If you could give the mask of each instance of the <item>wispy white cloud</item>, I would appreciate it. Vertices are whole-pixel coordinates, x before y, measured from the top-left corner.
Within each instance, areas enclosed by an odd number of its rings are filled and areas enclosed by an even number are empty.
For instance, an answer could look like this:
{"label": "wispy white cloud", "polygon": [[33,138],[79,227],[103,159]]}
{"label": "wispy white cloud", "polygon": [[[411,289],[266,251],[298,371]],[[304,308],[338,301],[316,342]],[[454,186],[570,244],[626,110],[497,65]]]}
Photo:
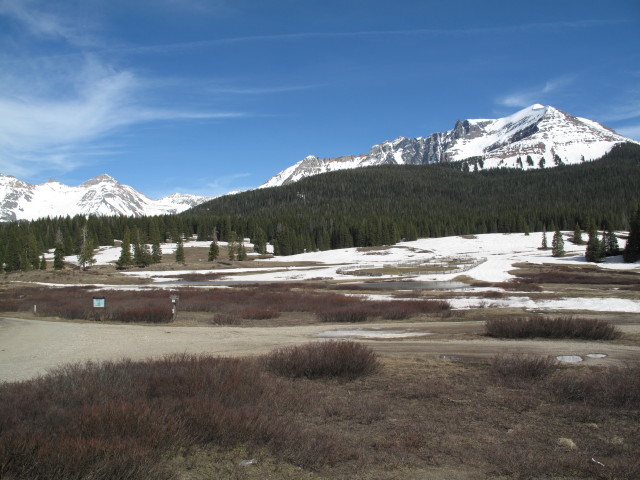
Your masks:
{"label": "wispy white cloud", "polygon": [[227,94],[250,95],[256,95],[273,94],[309,90],[319,87],[319,85],[287,85],[275,87],[236,87],[216,86],[205,88],[210,93],[222,93]]}
{"label": "wispy white cloud", "polygon": [[46,91],[39,95],[25,95],[24,79],[19,89],[14,87],[14,82],[0,80],[0,171],[16,175],[30,175],[42,169],[69,171],[92,159],[97,154],[107,152],[110,148],[105,139],[116,130],[144,122],[179,120],[224,119],[242,117],[244,113],[211,111],[183,108],[164,108],[144,103],[146,84],[131,71],[119,71],[97,64],[95,60],[88,60],[81,67],[80,71],[68,72],[73,82],[65,86],[66,92],[55,96]]}
{"label": "wispy white cloud", "polygon": [[[38,3],[32,0],[0,0],[0,15],[10,16],[22,24],[32,35],[57,39],[62,39],[76,46],[96,46],[101,44],[94,36],[88,34],[86,30],[79,29],[77,24],[72,17],[53,14],[48,12],[43,9],[47,4]],[[87,21],[85,17],[84,22]]]}
{"label": "wispy white cloud", "polygon": [[545,84],[530,88],[509,93],[497,99],[497,103],[503,106],[519,108],[528,106],[535,103],[545,103],[550,95],[568,86],[574,82],[574,77],[568,76],[563,76],[547,81]]}
{"label": "wispy white cloud", "polygon": [[295,41],[307,39],[320,39],[362,37],[409,36],[437,36],[441,37],[452,36],[469,36],[493,34],[511,34],[532,31],[556,30],[561,31],[594,28],[619,24],[629,23],[629,20],[583,20],[581,21],[566,21],[520,24],[504,26],[490,27],[449,29],[433,29],[370,30],[321,32],[305,32],[277,34],[253,35],[230,37],[164,44],[140,46],[123,46],[115,47],[115,50],[125,51],[134,54],[144,54],[151,53],[164,54],[179,50],[202,48],[240,43],[274,41]]}
{"label": "wispy white cloud", "polygon": [[84,164],[91,164],[96,157],[113,153],[112,134],[127,127],[145,122],[238,118],[245,115],[241,112],[218,111],[207,107],[183,105],[159,105],[153,95],[153,79],[142,78],[132,70],[115,68],[95,53],[84,53],[85,40],[78,35],[58,17],[32,8],[32,1],[0,0],[0,15],[8,15],[20,25],[24,25],[33,36],[65,38],[71,44],[74,52],[54,59],[45,57],[21,62],[15,53],[12,57],[8,52],[1,56],[2,63],[12,66],[0,70],[0,172],[26,178],[45,171],[68,172]]}

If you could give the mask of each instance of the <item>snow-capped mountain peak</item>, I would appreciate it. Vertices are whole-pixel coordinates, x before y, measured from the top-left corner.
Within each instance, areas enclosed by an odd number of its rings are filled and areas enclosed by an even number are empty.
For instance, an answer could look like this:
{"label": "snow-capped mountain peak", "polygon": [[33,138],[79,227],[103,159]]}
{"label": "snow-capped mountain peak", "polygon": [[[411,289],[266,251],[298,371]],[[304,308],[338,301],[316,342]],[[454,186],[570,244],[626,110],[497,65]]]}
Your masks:
{"label": "snow-capped mountain peak", "polygon": [[43,184],[32,185],[10,176],[0,174],[0,221],[29,220],[45,217],[84,215],[112,215],[135,216],[157,215],[178,213],[212,198],[185,194],[173,194],[154,201],[128,185],[123,185],[106,173],[88,180],[77,186],[68,186],[51,179]]}
{"label": "snow-capped mountain peak", "polygon": [[481,168],[509,167],[525,169],[549,167],[561,164],[571,164],[599,158],[609,151],[616,144],[633,141],[594,121],[573,116],[551,106],[535,104],[506,117],[495,119],[469,119],[455,122],[453,129],[443,132],[437,132],[424,137],[411,138],[401,137],[373,146],[366,155],[340,157],[332,159],[322,159],[311,155],[276,175],[258,188],[264,188],[292,183],[304,177],[335,170],[385,164],[424,164],[467,160],[476,157]]}

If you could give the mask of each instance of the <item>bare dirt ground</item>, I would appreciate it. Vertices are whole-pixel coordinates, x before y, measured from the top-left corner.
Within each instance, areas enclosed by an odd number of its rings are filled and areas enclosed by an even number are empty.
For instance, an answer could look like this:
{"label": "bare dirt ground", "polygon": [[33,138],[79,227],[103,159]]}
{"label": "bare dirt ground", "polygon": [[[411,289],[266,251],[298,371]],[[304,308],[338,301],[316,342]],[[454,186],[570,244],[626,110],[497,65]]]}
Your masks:
{"label": "bare dirt ground", "polygon": [[[140,359],[174,353],[188,353],[239,356],[263,354],[277,348],[312,341],[324,340],[317,334],[343,329],[378,330],[398,332],[422,332],[430,336],[396,339],[362,340],[386,357],[423,358],[448,358],[454,360],[488,360],[498,353],[528,353],[542,355],[579,355],[586,359],[582,364],[603,365],[619,365],[637,362],[640,358],[640,346],[623,340],[612,342],[599,342],[552,340],[499,340],[482,337],[482,321],[452,321],[406,323],[390,322],[370,324],[346,325],[322,324],[272,327],[186,326],[164,325],[156,326],[100,324],[90,323],[34,320],[2,317],[0,321],[0,381],[20,381],[42,374],[55,367],[74,362],[116,360],[123,358]],[[623,334],[633,337],[640,332],[640,320],[619,326]],[[601,359],[583,357],[591,352],[608,355]]]}

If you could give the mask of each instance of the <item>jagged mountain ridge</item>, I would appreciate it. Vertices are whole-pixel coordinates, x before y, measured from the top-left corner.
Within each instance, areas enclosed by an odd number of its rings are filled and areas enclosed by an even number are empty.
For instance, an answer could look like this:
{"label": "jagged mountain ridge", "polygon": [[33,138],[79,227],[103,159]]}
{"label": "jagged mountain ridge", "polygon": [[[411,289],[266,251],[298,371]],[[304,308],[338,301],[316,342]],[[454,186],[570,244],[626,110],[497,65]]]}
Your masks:
{"label": "jagged mountain ridge", "polygon": [[174,194],[153,200],[129,186],[120,184],[113,178],[105,174],[93,178],[77,186],[68,186],[51,179],[46,183],[34,185],[22,181],[14,177],[0,174],[0,221],[29,220],[46,217],[85,215],[93,214],[103,216],[111,215],[140,216],[170,214],[179,213],[212,198],[185,194]]}
{"label": "jagged mountain ridge", "polygon": [[330,171],[388,164],[425,164],[466,160],[475,157],[479,168],[490,168],[505,167],[527,169],[555,166],[560,163],[571,164],[600,158],[618,144],[633,141],[592,120],[576,117],[552,107],[535,104],[506,117],[495,119],[470,119],[456,122],[454,128],[445,132],[437,132],[425,137],[410,138],[402,137],[373,146],[367,154],[324,159],[311,155],[276,175],[258,188],[265,188],[293,183],[305,177]]}

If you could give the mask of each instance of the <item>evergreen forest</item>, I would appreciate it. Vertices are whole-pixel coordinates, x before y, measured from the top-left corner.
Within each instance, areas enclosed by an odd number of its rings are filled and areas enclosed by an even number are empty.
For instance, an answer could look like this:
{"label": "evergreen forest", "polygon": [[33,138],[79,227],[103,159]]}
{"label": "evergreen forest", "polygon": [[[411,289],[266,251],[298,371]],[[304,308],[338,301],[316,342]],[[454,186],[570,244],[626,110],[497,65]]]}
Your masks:
{"label": "evergreen forest", "polygon": [[600,160],[537,170],[498,169],[474,171],[473,161],[417,166],[380,166],[333,172],[306,178],[290,185],[249,191],[217,198],[178,215],[147,217],[60,217],[0,224],[0,261],[8,271],[43,268],[42,253],[55,247],[66,255],[79,254],[84,245],[111,245],[128,231],[131,237],[147,243],[157,243],[195,235],[200,240],[212,240],[215,231],[218,240],[235,241],[237,237],[250,238],[260,252],[268,241],[273,244],[277,255],[288,255],[305,251],[392,244],[404,239],[470,234],[571,230],[578,224],[584,229],[627,230],[633,222],[640,202],[640,145],[630,143],[617,146]]}

